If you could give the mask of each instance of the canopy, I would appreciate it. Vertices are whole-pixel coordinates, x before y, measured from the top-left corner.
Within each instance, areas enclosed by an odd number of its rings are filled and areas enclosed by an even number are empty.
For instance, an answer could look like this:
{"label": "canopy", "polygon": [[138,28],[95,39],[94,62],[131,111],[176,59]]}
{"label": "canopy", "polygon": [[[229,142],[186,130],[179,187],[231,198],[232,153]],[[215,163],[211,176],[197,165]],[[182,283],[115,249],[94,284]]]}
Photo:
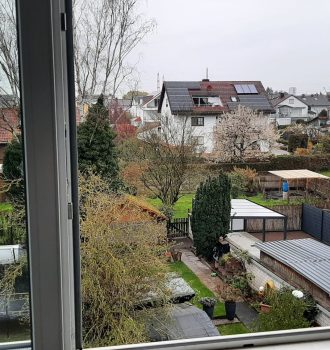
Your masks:
{"label": "canopy", "polygon": [[305,169],[302,169],[298,170],[288,170],[270,171],[268,172],[276,176],[286,180],[293,179],[329,179],[330,181],[330,178],[324,175]]}
{"label": "canopy", "polygon": [[285,218],[285,216],[275,211],[257,204],[245,199],[232,199],[231,202],[232,209],[231,210],[231,219],[253,219],[251,218],[259,219],[257,218],[264,219],[276,219]]}

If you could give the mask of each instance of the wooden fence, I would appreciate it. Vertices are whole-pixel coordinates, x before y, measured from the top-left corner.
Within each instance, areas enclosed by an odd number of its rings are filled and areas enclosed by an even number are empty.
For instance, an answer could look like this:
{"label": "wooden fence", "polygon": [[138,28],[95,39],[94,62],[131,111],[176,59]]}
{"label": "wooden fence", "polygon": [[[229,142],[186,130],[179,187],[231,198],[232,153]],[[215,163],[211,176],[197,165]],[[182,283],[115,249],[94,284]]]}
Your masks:
{"label": "wooden fence", "polygon": [[[292,231],[300,231],[301,229],[302,205],[284,205],[280,206],[276,206],[269,208],[280,213],[287,216],[288,219],[287,224],[287,230]],[[262,232],[262,226],[263,224],[262,219],[250,219],[246,221],[246,232]],[[284,227],[283,226],[283,220],[273,219],[266,219],[266,231],[283,231]]]}
{"label": "wooden fence", "polygon": [[189,222],[188,218],[175,218],[177,219],[173,219],[167,223],[167,231],[168,237],[173,238],[177,238],[188,237],[189,226]]}

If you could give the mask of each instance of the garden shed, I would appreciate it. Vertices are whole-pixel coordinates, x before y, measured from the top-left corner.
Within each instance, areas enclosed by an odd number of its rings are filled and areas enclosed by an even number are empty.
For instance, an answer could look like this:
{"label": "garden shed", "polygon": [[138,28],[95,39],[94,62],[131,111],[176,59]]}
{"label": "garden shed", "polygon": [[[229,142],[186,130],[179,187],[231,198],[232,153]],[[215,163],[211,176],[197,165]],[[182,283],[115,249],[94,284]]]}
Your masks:
{"label": "garden shed", "polygon": [[319,304],[330,311],[330,247],[311,238],[302,239],[283,241],[277,241],[261,243],[256,243],[255,247],[259,249],[261,262],[270,270],[295,287],[302,289],[310,293]]}
{"label": "garden shed", "polygon": [[284,215],[275,211],[257,204],[245,199],[231,199],[231,231],[246,231],[246,220],[253,219],[261,219],[263,223],[262,228],[263,238],[264,242],[266,238],[266,219],[278,219],[283,221],[284,241],[287,237],[287,217]]}

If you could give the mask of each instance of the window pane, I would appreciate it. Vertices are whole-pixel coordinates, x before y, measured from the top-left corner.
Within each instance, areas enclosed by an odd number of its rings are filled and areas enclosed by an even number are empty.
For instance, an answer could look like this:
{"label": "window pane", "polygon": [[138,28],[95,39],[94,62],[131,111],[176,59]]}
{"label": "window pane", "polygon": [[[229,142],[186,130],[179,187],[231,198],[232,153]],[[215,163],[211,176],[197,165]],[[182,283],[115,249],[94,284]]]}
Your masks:
{"label": "window pane", "polygon": [[16,25],[16,11],[15,0],[0,0],[0,127],[0,158],[1,174],[0,185],[1,189],[0,202],[0,343],[30,339],[29,290],[29,275],[27,257],[27,243],[23,157],[22,144],[23,136],[21,130],[21,112],[19,82],[19,74]]}
{"label": "window pane", "polygon": [[[310,156],[316,157],[322,146],[313,148],[319,139],[310,140],[310,127],[301,125],[282,130],[275,123],[289,123],[294,117],[287,105],[276,105],[276,101],[282,100],[281,86],[266,89],[265,83],[278,84],[280,75],[283,84],[288,78],[278,66],[278,55],[266,55],[272,62],[265,74],[264,56],[259,54],[271,48],[271,40],[262,48],[262,40],[249,44],[248,38],[260,27],[259,20],[246,24],[237,22],[233,16],[239,11],[242,19],[255,16],[254,6],[229,4],[225,12],[217,1],[206,1],[208,12],[207,20],[200,15],[199,6],[191,6],[192,0],[183,0],[175,4],[179,10],[163,1],[108,0],[88,1],[77,0],[75,4],[74,34],[79,165],[83,339],[85,347],[93,347],[216,336],[244,334],[330,325],[330,302],[328,293],[329,237],[324,239],[329,218],[325,210],[329,197],[326,181],[317,193],[318,178],[295,178],[282,188],[287,178],[265,171],[265,167],[285,169],[301,165],[312,167]],[[236,72],[236,81],[221,80],[221,73],[212,72],[212,79],[196,78],[196,69],[207,55],[214,68],[219,57],[226,72]],[[210,34],[210,23],[219,29],[215,32],[225,44],[228,40],[246,53],[243,61],[234,51],[227,55]],[[269,9],[259,3],[258,11],[268,18]],[[171,78],[161,79],[158,70],[163,69]],[[159,21],[156,36],[153,31],[155,18]],[[231,28],[234,21],[236,30],[224,32],[223,28]],[[275,6],[283,21],[283,8]],[[277,34],[281,41],[286,42],[288,36]],[[179,36],[175,22],[182,23]],[[313,266],[320,261],[319,272]],[[309,118],[307,104],[304,115]],[[309,92],[308,81],[303,89]],[[271,21],[265,21],[265,31]],[[310,209],[310,196],[314,207]],[[266,81],[257,81],[260,76]]]}

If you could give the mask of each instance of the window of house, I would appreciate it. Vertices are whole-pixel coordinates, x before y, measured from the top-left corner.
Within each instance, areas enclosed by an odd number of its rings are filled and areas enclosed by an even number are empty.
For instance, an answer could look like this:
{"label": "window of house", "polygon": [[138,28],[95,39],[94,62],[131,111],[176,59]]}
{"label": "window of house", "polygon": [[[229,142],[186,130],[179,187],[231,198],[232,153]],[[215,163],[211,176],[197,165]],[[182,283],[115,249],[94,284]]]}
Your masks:
{"label": "window of house", "polygon": [[294,104],[294,99],[292,98],[293,99],[289,99],[289,104]]}
{"label": "window of house", "polygon": [[231,102],[238,102],[238,97],[234,96],[231,97]]}
{"label": "window of house", "polygon": [[[154,305],[160,307],[148,325],[159,327],[158,340],[167,340],[169,336],[181,331],[173,326],[173,322],[163,323],[178,304],[163,310],[163,299],[157,297],[170,288],[168,283],[155,285],[155,278],[168,271],[159,261],[169,264],[165,258],[180,260],[182,246],[177,250],[171,245],[163,246],[168,239],[167,235],[160,235],[158,229],[167,230],[167,217],[148,203],[144,203],[134,187],[142,174],[137,166],[142,163],[144,169],[154,163],[160,166],[158,174],[150,180],[159,181],[167,164],[161,161],[165,151],[175,156],[175,148],[164,147],[164,138],[160,139],[157,149],[159,157],[152,157],[149,152],[143,162],[135,158],[138,154],[130,153],[135,165],[127,173],[133,182],[130,188],[117,177],[117,167],[112,167],[112,176],[102,179],[94,174],[94,170],[105,171],[104,166],[112,162],[104,154],[92,154],[99,157],[99,170],[93,162],[93,172],[89,173],[90,158],[79,158],[79,167],[84,166],[80,181],[81,202],[78,201],[78,191],[75,90],[74,85],[73,53],[70,48],[71,28],[63,25],[70,22],[70,3],[64,10],[62,1],[31,0],[18,2],[20,41],[20,59],[23,91],[18,93],[19,108],[23,119],[23,138],[25,159],[18,164],[18,177],[11,184],[17,191],[25,178],[24,189],[20,193],[21,207],[17,210],[17,200],[8,205],[3,204],[0,213],[0,317],[0,349],[67,350],[117,345],[114,339],[119,340],[131,349],[174,349],[181,350],[193,347],[200,349],[245,347],[305,340],[309,338],[320,340],[330,338],[328,329],[315,328],[275,334],[242,335],[238,337],[225,336],[225,330],[221,337],[187,339],[197,328],[204,325],[202,336],[217,329],[213,322],[201,308],[199,293],[205,291],[205,296],[213,295],[205,288],[198,288],[198,296],[192,299],[194,305],[184,304],[178,311],[178,324],[185,326],[186,331],[177,342],[144,344],[151,339],[143,335],[146,328],[136,321],[149,316]],[[99,94],[87,112],[101,111],[104,123],[98,133],[107,131],[107,138],[115,137],[106,122],[107,111]],[[172,222],[175,234],[181,235],[188,222],[184,218]],[[121,137],[132,136],[125,123],[115,129]],[[17,228],[9,230],[3,208],[10,214]],[[184,268],[183,261],[178,261],[170,267],[181,269],[182,275],[193,272]],[[223,329],[249,331],[242,326],[229,322]],[[191,117],[191,125],[204,125],[204,117]],[[3,240],[9,237],[10,241],[26,246],[3,247]],[[224,303],[219,299],[216,309],[224,321]],[[179,321],[187,312],[190,307],[193,313],[185,325]],[[16,270],[15,283],[8,282],[6,272]],[[27,250],[28,245],[31,274],[27,274],[28,264],[23,250]],[[89,130],[82,123],[79,127],[78,137]],[[151,245],[158,264],[151,264]],[[184,292],[192,295],[190,285],[184,285]],[[197,144],[204,145],[204,137],[196,137]],[[82,137],[78,146],[88,152],[92,149],[80,147],[83,139],[92,140]],[[131,266],[137,267],[135,273],[128,273]],[[27,213],[23,209],[26,191]],[[1,344],[16,340],[23,340],[14,344]],[[104,266],[114,267],[111,274]],[[153,279],[145,271],[154,271]],[[230,301],[234,294],[233,290],[227,296]],[[117,145],[108,139],[111,148]],[[111,322],[121,318],[121,324]],[[121,191],[128,191],[125,196],[121,197]],[[22,262],[26,271],[19,270]],[[108,292],[106,299],[103,293],[106,288]],[[35,21],[35,12],[41,17]],[[271,289],[272,281],[266,280]],[[113,285],[107,282],[113,277]],[[151,285],[156,286],[155,290],[150,290]],[[179,285],[174,283],[174,292]],[[1,71],[1,85],[4,78]],[[111,230],[111,236],[104,236]],[[21,332],[22,323],[26,328]],[[9,36],[11,44],[14,36]],[[29,234],[25,235],[25,225]],[[248,281],[244,279],[244,289]],[[79,217],[79,205],[82,209]],[[318,348],[323,350],[321,343]],[[31,290],[27,287],[31,283]]]}
{"label": "window of house", "polygon": [[191,120],[191,126],[204,126],[204,117],[192,117]]}
{"label": "window of house", "polygon": [[193,144],[199,146],[205,145],[204,144],[204,136],[193,136]]}
{"label": "window of house", "polygon": [[199,107],[206,106],[221,106],[222,104],[219,96],[212,96],[200,97],[194,96],[193,99],[194,105]]}

